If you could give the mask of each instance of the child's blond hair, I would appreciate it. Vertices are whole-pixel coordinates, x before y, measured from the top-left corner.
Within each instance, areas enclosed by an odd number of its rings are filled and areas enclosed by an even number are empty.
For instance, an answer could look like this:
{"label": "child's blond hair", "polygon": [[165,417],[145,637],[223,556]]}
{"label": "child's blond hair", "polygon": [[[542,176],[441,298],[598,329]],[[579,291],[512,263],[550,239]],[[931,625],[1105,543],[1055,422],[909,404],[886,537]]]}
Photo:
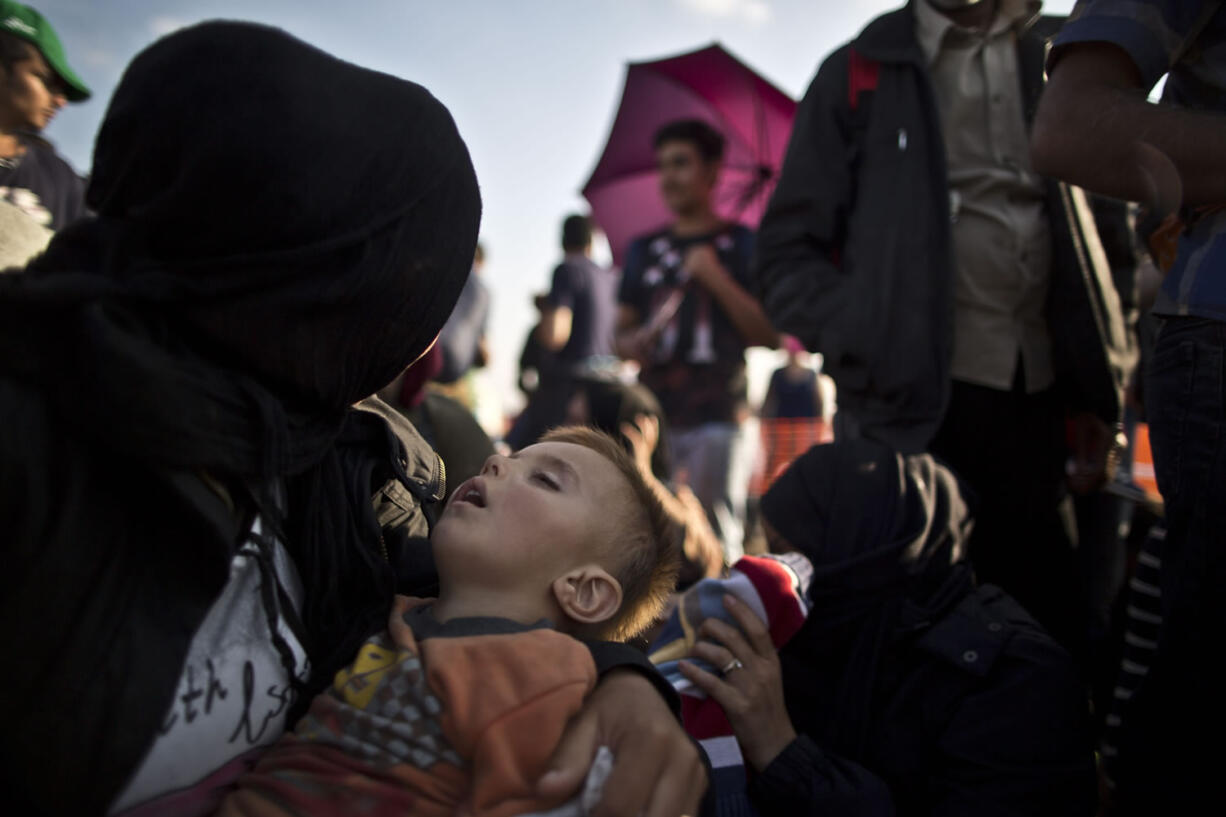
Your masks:
{"label": "child's blond hair", "polygon": [[666,511],[629,455],[619,442],[604,432],[586,426],[567,426],[548,431],[539,441],[575,444],[592,450],[616,465],[631,489],[632,502],[624,520],[610,520],[611,555],[617,566],[612,572],[622,587],[622,604],[614,616],[576,634],[587,638],[626,641],[641,633],[659,616],[669,595],[674,590],[681,561],[682,530]]}

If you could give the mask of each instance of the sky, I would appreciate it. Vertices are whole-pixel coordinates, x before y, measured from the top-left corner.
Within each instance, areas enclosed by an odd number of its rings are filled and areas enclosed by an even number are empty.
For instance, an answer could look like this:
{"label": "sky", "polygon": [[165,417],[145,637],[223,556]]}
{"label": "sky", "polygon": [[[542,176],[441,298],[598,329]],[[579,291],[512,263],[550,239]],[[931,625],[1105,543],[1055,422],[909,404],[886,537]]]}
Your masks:
{"label": "sky", "polygon": [[[799,99],[823,57],[853,36],[873,17],[900,4],[901,0],[604,0],[266,0],[35,0],[32,4],[48,18],[61,37],[70,63],[95,93],[90,101],[64,109],[45,133],[79,172],[89,173],[94,136],[125,65],[146,45],[175,29],[208,18],[244,19],[275,25],[341,58],[423,84],[449,107],[470,150],[482,188],[484,211],[481,233],[487,256],[485,276],[494,300],[490,331],[493,364],[484,377],[487,413],[516,407],[515,369],[522,342],[533,321],[532,294],[547,289],[551,271],[559,259],[560,221],[569,213],[587,211],[579,191],[594,166],[612,124],[627,62],[650,60],[689,51],[717,41],[787,93]],[[1067,13],[1074,0],[1046,2],[1044,12]],[[174,77],[166,77],[165,93],[175,93]]]}

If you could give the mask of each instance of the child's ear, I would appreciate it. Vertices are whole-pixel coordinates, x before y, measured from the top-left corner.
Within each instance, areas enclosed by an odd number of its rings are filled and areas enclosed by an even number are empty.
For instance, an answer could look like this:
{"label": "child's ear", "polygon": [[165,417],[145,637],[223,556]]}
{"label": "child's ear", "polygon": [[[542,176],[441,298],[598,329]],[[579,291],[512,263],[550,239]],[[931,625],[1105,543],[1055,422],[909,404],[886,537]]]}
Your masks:
{"label": "child's ear", "polygon": [[622,599],[622,589],[619,582],[597,564],[587,564],[574,569],[554,580],[552,588],[556,600],[564,613],[574,621],[584,624],[595,624],[612,618],[620,608]]}

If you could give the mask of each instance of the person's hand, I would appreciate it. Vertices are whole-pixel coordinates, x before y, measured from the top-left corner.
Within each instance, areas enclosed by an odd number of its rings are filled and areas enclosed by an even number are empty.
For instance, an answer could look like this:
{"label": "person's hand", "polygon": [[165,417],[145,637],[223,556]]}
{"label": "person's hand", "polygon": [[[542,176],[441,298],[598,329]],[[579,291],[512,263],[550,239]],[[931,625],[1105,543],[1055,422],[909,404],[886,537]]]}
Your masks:
{"label": "person's hand", "polygon": [[727,273],[720,262],[718,255],[710,244],[702,243],[688,249],[683,260],[682,268],[689,278],[701,285],[707,286],[713,278]]}
{"label": "person's hand", "polygon": [[599,746],[608,746],[614,756],[614,767],[603,789],[603,796],[592,817],[675,817],[696,815],[708,782],[698,749],[681,728],[666,703],[649,681],[634,670],[614,670],[603,677],[579,714],[572,719],[551,760],[548,771],[538,783],[538,792],[545,797],[566,797],[579,792]]}
{"label": "person's hand", "polygon": [[1098,489],[1112,477],[1115,464],[1112,459],[1116,441],[1111,427],[1097,416],[1085,411],[1072,417],[1071,454],[1067,466],[1068,486],[1076,494],[1086,494]]}
{"label": "person's hand", "polygon": [[723,597],[724,605],[740,625],[745,635],[729,624],[713,618],[706,619],[700,628],[699,636],[719,643],[699,641],[691,653],[716,667],[732,667],[720,678],[684,660],[679,664],[682,674],[720,704],[728,718],[744,756],[754,769],[762,772],[797,736],[788,714],[784,700],[780,663],[766,627],[754,612],[729,593]]}
{"label": "person's hand", "polygon": [[653,474],[651,461],[659,440],[660,426],[658,417],[640,413],[635,416],[633,423],[625,422],[620,425],[621,432],[630,443],[636,464],[641,474],[648,475]]}

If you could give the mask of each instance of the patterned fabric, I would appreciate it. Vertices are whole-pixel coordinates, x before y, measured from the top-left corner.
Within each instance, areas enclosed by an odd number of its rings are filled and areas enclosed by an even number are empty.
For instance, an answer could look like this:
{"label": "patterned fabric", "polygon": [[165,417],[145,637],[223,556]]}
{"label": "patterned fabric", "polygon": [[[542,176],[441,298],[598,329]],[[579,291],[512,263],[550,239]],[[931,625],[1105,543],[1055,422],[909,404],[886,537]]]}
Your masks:
{"label": "patterned fabric", "polygon": [[24,155],[0,159],[0,201],[9,202],[23,211],[38,224],[56,232],[87,214],[84,199],[85,183],[52,148],[41,141],[32,139],[23,143],[27,149]]}
{"label": "patterned fabric", "polygon": [[447,741],[438,719],[442,706],[429,687],[420,657],[407,649],[397,646],[388,633],[382,633],[367,641],[353,665],[337,674],[331,694],[321,696],[309,714],[302,719],[295,731],[300,739],[336,746],[352,756],[360,757],[380,767],[407,762],[424,770],[441,761],[459,767],[463,762]]}
{"label": "patterned fabric", "polygon": [[[541,625],[527,626],[500,619],[459,619],[440,624],[433,619],[423,601],[397,597],[386,631],[367,640],[350,666],[338,673],[330,690],[318,696],[296,729],[273,747],[222,806],[221,815],[259,817],[290,815],[385,815],[505,817],[557,808],[563,804],[537,796],[534,788],[567,724],[595,684],[596,671],[589,651],[581,642]],[[604,779],[596,774],[586,788],[598,790]]]}
{"label": "patterned fabric", "polygon": [[687,732],[699,742],[711,764],[717,814],[723,817],[757,814],[748,800],[746,770],[741,752],[722,708],[680,674],[679,660],[683,658],[708,671],[718,674],[720,670],[690,655],[703,620],[713,618],[738,626],[722,603],[723,596],[730,593],[749,607],[766,624],[776,650],[786,644],[805,622],[810,608],[807,593],[812,571],[810,562],[798,552],[775,556],[746,556],[736,563],[726,579],[705,579],[684,593],[649,651],[649,658],[682,696],[682,719]]}
{"label": "patterned fabric", "polygon": [[[265,534],[263,519],[257,516],[246,540],[231,559],[229,579],[192,638],[172,700],[163,715],[161,726],[143,758],[108,811],[130,817],[173,814],[177,817],[212,813],[230,785],[253,764],[256,755],[283,734],[296,683],[308,678],[309,664],[299,628],[303,592],[296,566],[281,542]],[[275,627],[290,651],[292,666],[279,654],[272,636]]]}
{"label": "patterned fabric", "polygon": [[[1052,62],[1058,60],[1062,48],[1079,43],[1110,42],[1127,52],[1140,72],[1142,86],[1150,88],[1166,74],[1162,103],[1190,109],[1215,112],[1226,112],[1226,5],[1218,0],[1197,3],[1184,0],[1080,0],[1053,45]],[[1166,278],[1155,311],[1167,315],[1187,315],[1226,320],[1226,278],[1220,274],[1226,263],[1226,208],[1212,207],[1183,213],[1184,228],[1172,266]]]}
{"label": "patterned fabric", "polygon": [[712,295],[700,286],[690,285],[682,266],[687,250],[701,244],[712,244],[722,264],[744,290],[755,290],[748,270],[753,248],[753,233],[741,225],[732,225],[713,235],[679,238],[667,230],[637,239],[629,248],[618,299],[636,310],[643,324],[659,330],[653,359],[644,366],[639,379],[657,396],[672,428],[691,428],[709,422],[730,422],[745,402],[747,390],[744,356],[744,345],[733,324]]}
{"label": "patterned fabric", "polygon": [[1116,762],[1120,732],[1131,699],[1149,671],[1157,648],[1159,631],[1162,623],[1160,578],[1161,568],[1161,545],[1166,536],[1165,527],[1158,523],[1150,530],[1139,554],[1134,575],[1130,581],[1125,612],[1124,648],[1108,714],[1105,718],[1103,734],[1100,741],[1103,774],[1106,784],[1114,790],[1116,783]]}

